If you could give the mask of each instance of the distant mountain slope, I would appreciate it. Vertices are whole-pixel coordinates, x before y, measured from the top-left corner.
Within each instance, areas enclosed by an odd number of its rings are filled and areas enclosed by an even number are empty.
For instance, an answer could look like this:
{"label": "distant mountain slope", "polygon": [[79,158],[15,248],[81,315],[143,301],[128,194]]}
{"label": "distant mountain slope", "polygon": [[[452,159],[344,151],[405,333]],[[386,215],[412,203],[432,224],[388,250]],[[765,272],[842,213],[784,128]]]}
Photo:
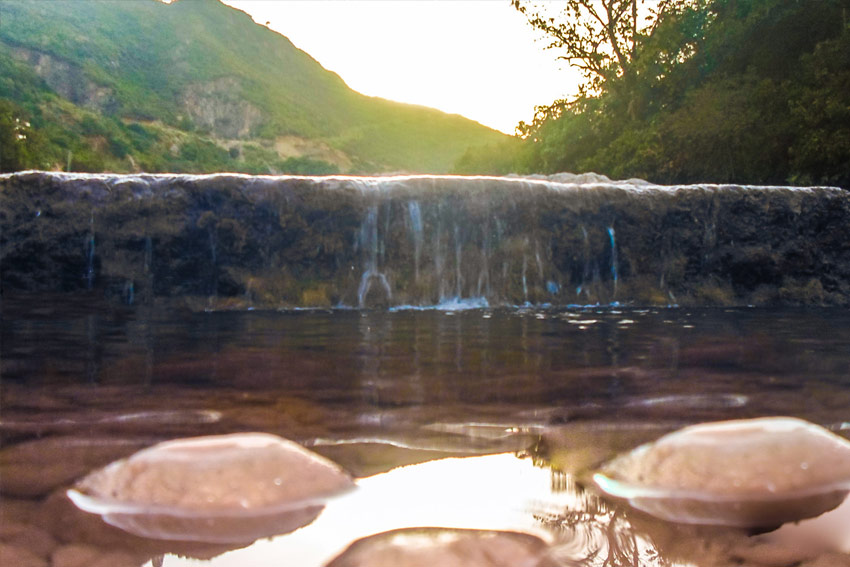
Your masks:
{"label": "distant mountain slope", "polygon": [[[168,5],[154,0],[84,0],[66,1],[0,0],[0,100],[0,115],[5,113],[20,151],[19,161],[35,161],[35,166],[81,170],[211,171],[232,169],[257,173],[277,172],[386,171],[446,172],[469,146],[493,143],[505,136],[460,116],[362,95],[349,89],[342,79],[293,46],[287,38],[253,22],[248,15],[213,0],[178,0]],[[8,169],[15,153],[7,150],[2,169]]]}

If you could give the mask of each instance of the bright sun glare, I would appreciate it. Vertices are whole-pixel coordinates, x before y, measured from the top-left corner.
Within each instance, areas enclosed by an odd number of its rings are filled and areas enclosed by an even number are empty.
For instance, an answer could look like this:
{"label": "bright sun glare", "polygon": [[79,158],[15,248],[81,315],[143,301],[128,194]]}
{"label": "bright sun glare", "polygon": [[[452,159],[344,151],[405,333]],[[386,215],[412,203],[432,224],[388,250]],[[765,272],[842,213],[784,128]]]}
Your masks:
{"label": "bright sun glare", "polygon": [[555,54],[546,50],[534,31],[506,0],[413,0],[397,1],[375,0],[223,0],[228,4],[250,14],[254,20],[284,35],[328,69],[340,75],[351,88],[367,95],[436,108],[449,113],[459,114],[512,135],[518,122],[532,120],[535,106],[546,104],[575,92],[579,75],[557,60]]}

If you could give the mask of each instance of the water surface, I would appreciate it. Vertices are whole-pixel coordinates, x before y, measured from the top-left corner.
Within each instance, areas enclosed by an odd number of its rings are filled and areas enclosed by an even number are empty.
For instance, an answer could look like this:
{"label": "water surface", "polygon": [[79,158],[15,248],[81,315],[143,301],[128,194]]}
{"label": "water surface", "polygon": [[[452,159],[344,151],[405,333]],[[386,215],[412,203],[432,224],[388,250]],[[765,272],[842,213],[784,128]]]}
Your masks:
{"label": "water surface", "polygon": [[[746,564],[750,534],[663,524],[600,496],[586,481],[586,473],[605,459],[683,425],[700,421],[768,415],[794,415],[824,425],[841,434],[850,434],[850,312],[843,309],[648,309],[613,307],[368,311],[346,310],[191,312],[163,303],[130,309],[83,297],[3,297],[1,407],[3,519],[37,530],[49,542],[29,550],[46,558],[69,546],[84,544],[102,554],[119,553],[128,564],[291,565],[320,566],[357,538],[399,527],[436,526],[516,530],[536,534],[550,542],[565,565],[713,565],[711,557]],[[312,526],[230,552],[227,547],[146,540],[126,534],[76,510],[64,498],[64,489],[85,473],[163,439],[238,431],[265,431],[293,439],[335,460],[358,477],[359,490],[330,503]]]}

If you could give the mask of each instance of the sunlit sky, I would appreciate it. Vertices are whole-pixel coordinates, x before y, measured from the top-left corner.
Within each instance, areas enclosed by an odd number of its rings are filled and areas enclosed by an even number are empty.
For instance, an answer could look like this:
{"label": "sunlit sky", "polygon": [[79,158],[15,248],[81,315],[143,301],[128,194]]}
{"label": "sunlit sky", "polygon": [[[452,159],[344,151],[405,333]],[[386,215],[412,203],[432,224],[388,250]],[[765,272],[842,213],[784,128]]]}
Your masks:
{"label": "sunlit sky", "polygon": [[511,134],[520,120],[531,121],[535,106],[575,93],[578,74],[548,50],[538,34],[506,0],[223,0],[228,4],[250,14],[254,20],[282,34],[328,69],[337,73],[351,88],[365,94],[408,103],[424,105],[464,116]]}

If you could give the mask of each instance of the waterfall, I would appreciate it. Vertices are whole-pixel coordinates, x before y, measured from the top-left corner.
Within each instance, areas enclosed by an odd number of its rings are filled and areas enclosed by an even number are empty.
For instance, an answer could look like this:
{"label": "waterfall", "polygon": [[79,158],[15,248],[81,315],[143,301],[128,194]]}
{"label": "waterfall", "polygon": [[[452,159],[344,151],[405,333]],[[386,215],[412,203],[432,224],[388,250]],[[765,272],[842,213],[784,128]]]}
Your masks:
{"label": "waterfall", "polygon": [[476,297],[487,297],[491,296],[490,278],[489,269],[490,243],[489,220],[487,225],[485,225],[481,248],[480,259],[481,264],[479,269],[477,282],[476,293]]}
{"label": "waterfall", "polygon": [[385,300],[389,302],[392,298],[392,290],[386,276],[378,268],[379,253],[383,247],[378,232],[378,205],[373,205],[368,208],[366,217],[360,229],[359,247],[363,256],[363,270],[357,295],[359,308],[367,306],[367,298],[374,282],[378,283],[385,295],[379,303]]}
{"label": "waterfall", "polygon": [[437,228],[433,236],[433,249],[432,249],[434,264],[434,273],[438,288],[437,297],[439,301],[444,301],[447,295],[445,287],[444,271],[445,261],[442,243],[443,232],[442,227],[443,224],[441,215],[440,204],[437,204],[437,211],[438,217]]}
{"label": "waterfall", "polygon": [[414,246],[414,274],[415,282],[419,282],[419,269],[421,254],[423,239],[423,227],[421,215],[421,210],[418,201],[413,200],[408,202],[408,212],[410,220],[412,241]]}
{"label": "waterfall", "polygon": [[462,291],[462,283],[461,260],[462,256],[460,234],[459,226],[455,223],[454,230],[455,252],[455,297],[460,299],[463,296]]}
{"label": "waterfall", "polygon": [[524,304],[529,305],[528,287],[527,278],[527,257],[525,253],[523,253],[522,258],[522,275],[521,277],[523,294]]}
{"label": "waterfall", "polygon": [[585,226],[581,224],[581,232],[583,237],[582,241],[583,259],[584,260],[583,265],[582,274],[579,285],[576,289],[576,294],[577,298],[581,296],[582,292],[586,291],[586,287],[589,282],[591,276],[590,259],[590,251],[589,236]]}
{"label": "waterfall", "polygon": [[[3,291],[91,291],[145,305],[156,295],[212,308],[381,307],[564,305],[621,303],[667,305],[672,299],[681,304],[850,304],[850,258],[842,251],[850,240],[850,193],[840,189],[701,185],[659,186],[636,181],[612,182],[600,177],[519,178],[430,176],[346,177],[278,177],[238,175],[129,175],[28,172],[0,175],[0,231],[8,241],[1,249]],[[79,242],[85,242],[82,267]],[[50,261],[32,262],[40,254]]]}
{"label": "waterfall", "polygon": [[135,298],[135,288],[133,280],[128,279],[125,285],[124,291],[125,299],[127,305],[133,305]]}
{"label": "waterfall", "polygon": [[611,265],[610,269],[613,282],[614,290],[613,294],[614,294],[615,299],[617,294],[618,274],[617,267],[617,254],[615,236],[615,232],[613,227],[608,227],[607,230],[610,238],[611,254]]}

